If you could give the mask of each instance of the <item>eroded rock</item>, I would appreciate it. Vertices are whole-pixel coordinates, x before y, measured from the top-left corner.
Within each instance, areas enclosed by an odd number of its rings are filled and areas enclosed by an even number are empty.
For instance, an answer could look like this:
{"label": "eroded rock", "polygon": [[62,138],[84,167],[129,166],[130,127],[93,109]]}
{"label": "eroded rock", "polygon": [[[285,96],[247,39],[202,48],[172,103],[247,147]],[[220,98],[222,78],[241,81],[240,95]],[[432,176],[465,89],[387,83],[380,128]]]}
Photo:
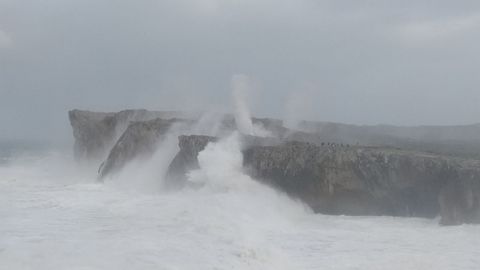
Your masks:
{"label": "eroded rock", "polygon": [[[408,216],[431,218],[441,215],[443,224],[478,223],[480,207],[478,200],[480,193],[480,161],[454,158],[412,151],[400,150],[396,148],[344,146],[334,144],[321,146],[302,142],[285,142],[253,137],[244,139],[244,165],[246,172],[256,179],[305,202],[317,212],[328,214]],[[197,156],[209,142],[216,141],[214,137],[190,136],[180,136],[180,152],[170,166],[169,174],[176,176],[169,179],[171,183],[181,185],[186,181],[185,174],[192,169],[198,169]],[[470,179],[465,181],[468,174]]]}
{"label": "eroded rock", "polygon": [[178,137],[179,143],[179,151],[170,164],[168,170],[165,183],[167,188],[177,188],[181,187],[186,183],[187,179],[187,173],[192,170],[198,169],[199,167],[198,158],[197,160],[198,155],[210,142],[214,142],[218,140],[216,137],[196,135],[188,136],[183,135]]}
{"label": "eroded rock", "polygon": [[470,169],[462,172],[459,178],[453,179],[443,186],[438,198],[438,200],[440,207],[440,214],[441,218],[440,223],[443,225],[459,225],[465,223],[473,223],[480,224],[480,190],[479,173],[477,170],[473,171]]}
{"label": "eroded rock", "polygon": [[132,121],[146,121],[158,118],[166,119],[177,118],[182,118],[189,119],[195,117],[191,113],[183,112],[167,111],[157,112],[159,111],[136,110],[126,110],[115,113],[110,113],[94,112],[78,110],[73,110],[69,112],[69,118],[73,131],[75,141],[74,146],[74,154],[77,160],[104,160],[117,140],[123,133]]}
{"label": "eroded rock", "polygon": [[134,122],[131,123],[113,147],[106,160],[100,168],[99,178],[101,179],[121,169],[129,162],[136,158],[146,158],[151,156],[156,149],[157,144],[161,139],[161,137],[167,133],[174,123],[187,123],[187,120],[175,119],[169,119],[167,120],[158,118],[150,121]]}
{"label": "eroded rock", "polygon": [[[268,131],[273,138],[261,138],[250,136],[241,136],[245,171],[255,179],[303,200],[317,212],[331,214],[413,216],[431,218],[441,214],[441,224],[452,225],[467,223],[480,223],[480,160],[456,158],[451,155],[464,157],[475,156],[478,152],[474,135],[479,130],[477,126],[400,128],[386,126],[364,127],[330,123],[314,126],[313,130],[298,131],[285,128],[280,120],[252,118],[252,122]],[[152,155],[158,143],[174,123],[185,121],[176,118],[189,119],[190,127],[178,134],[187,134],[198,131],[202,134],[226,136],[237,129],[232,115],[218,115],[211,128],[205,128],[205,123],[213,124],[208,118],[201,119],[200,115],[177,112],[151,112],[144,110],[128,110],[117,113],[97,113],[75,110],[68,113],[75,138],[75,155],[78,159],[105,160],[100,170],[100,179],[117,171],[136,158],[147,158]],[[181,187],[186,181],[186,173],[199,167],[197,157],[208,143],[218,141],[216,137],[192,135],[179,137],[179,151],[168,168],[167,185]],[[463,136],[459,129],[468,129],[468,136]],[[404,150],[381,145],[391,145],[408,149]],[[377,146],[357,146],[358,142]],[[431,131],[441,133],[430,136]],[[434,153],[446,153],[448,156]]]}
{"label": "eroded rock", "polygon": [[280,146],[266,147],[255,147],[248,149],[244,152],[244,163],[254,178],[265,182],[307,202],[317,212],[331,214],[366,215],[379,215],[435,217],[438,213],[437,195],[444,184],[455,172],[455,165],[453,161],[435,156],[418,153],[387,148],[325,146],[321,147],[313,144],[297,142],[289,142]]}

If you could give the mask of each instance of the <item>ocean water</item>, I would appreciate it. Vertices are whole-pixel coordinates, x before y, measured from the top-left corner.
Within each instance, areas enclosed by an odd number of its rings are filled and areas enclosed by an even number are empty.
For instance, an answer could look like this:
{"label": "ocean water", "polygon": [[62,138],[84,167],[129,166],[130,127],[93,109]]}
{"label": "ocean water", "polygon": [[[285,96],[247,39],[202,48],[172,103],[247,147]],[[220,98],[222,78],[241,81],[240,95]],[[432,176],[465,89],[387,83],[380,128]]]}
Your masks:
{"label": "ocean water", "polygon": [[77,165],[68,153],[51,152],[34,155],[10,155],[9,161],[0,165],[0,270],[26,269],[45,270],[66,269],[83,270],[98,269],[127,270],[166,269],[367,269],[425,269],[443,270],[480,269],[480,226],[469,225],[446,227],[437,226],[438,220],[407,218],[330,216],[314,214],[302,204],[258,183],[241,172],[242,158],[237,139],[233,136],[216,144],[209,145],[199,156],[201,168],[190,173],[190,181],[201,184],[201,188],[165,192],[159,183],[169,161],[177,150],[170,144],[164,144],[150,162],[133,163],[119,175],[101,183],[96,181],[95,170]]}

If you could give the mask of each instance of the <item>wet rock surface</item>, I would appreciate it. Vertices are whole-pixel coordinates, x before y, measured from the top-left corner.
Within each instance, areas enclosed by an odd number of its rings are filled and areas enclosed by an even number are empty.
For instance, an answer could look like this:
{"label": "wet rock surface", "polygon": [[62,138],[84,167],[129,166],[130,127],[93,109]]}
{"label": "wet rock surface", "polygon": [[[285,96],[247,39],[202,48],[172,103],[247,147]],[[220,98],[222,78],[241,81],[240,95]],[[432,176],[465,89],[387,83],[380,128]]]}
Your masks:
{"label": "wet rock surface", "polygon": [[203,136],[197,135],[187,136],[183,135],[178,137],[179,143],[179,151],[169,166],[166,178],[166,187],[172,189],[176,189],[180,188],[184,186],[187,180],[187,173],[192,170],[199,168],[199,163],[197,158],[199,153],[211,142],[216,142],[218,138],[210,136]]}
{"label": "wet rock surface", "polygon": [[[272,137],[263,138],[244,135],[240,136],[245,171],[254,178],[308,204],[314,211],[327,214],[408,216],[432,218],[440,215],[442,225],[454,225],[466,223],[480,223],[480,160],[464,158],[476,155],[478,146],[474,135],[477,131],[477,125],[454,127],[421,127],[409,128],[385,126],[364,127],[330,123],[325,124],[311,123],[302,130],[293,130],[283,127],[282,121],[266,118],[252,118],[252,123],[266,130]],[[189,128],[178,130],[176,134],[204,134],[179,136],[179,151],[169,166],[165,182],[168,187],[179,188],[187,183],[187,173],[199,167],[197,155],[210,143],[221,139],[210,135],[226,136],[237,129],[232,115],[219,115],[210,129],[198,128],[211,121],[200,116],[178,112],[151,112],[144,110],[128,110],[115,113],[98,113],[75,110],[68,113],[75,139],[75,155],[77,159],[104,160],[99,171],[99,179],[114,174],[135,158],[149,158],[155,150],[158,143],[175,123],[186,124]],[[359,146],[359,141],[371,146]],[[443,134],[430,134],[435,131]]]}
{"label": "wet rock surface", "polygon": [[476,170],[471,168],[461,172],[460,176],[450,181],[443,187],[438,197],[438,202],[440,206],[440,215],[441,217],[440,224],[445,225],[459,225],[465,223],[469,223],[480,224],[480,173]]}
{"label": "wet rock surface", "polygon": [[[243,151],[245,170],[254,178],[308,204],[315,212],[339,215],[383,215],[433,218],[441,214],[441,222],[444,226],[466,223],[478,223],[480,190],[479,185],[480,161],[460,159],[412,151],[408,151],[391,148],[342,146],[333,144],[321,146],[302,142],[282,142],[259,138],[248,138]],[[197,157],[209,142],[217,141],[215,137],[195,136],[181,136],[179,140],[180,152],[171,164],[169,171],[171,185],[182,186],[186,180],[184,173],[199,167]],[[464,180],[467,175],[471,178]]]}
{"label": "wet rock surface", "polygon": [[158,118],[168,119],[175,118],[193,118],[191,114],[183,112],[167,111],[128,110],[121,111],[116,113],[111,113],[95,112],[79,110],[73,110],[69,112],[69,118],[73,131],[73,135],[75,140],[74,149],[74,153],[77,160],[104,160],[111,148],[126,129],[132,121],[146,121]]}
{"label": "wet rock surface", "polygon": [[315,211],[328,214],[409,216],[435,217],[438,213],[437,195],[442,187],[454,174],[453,162],[439,157],[419,154],[391,149],[355,147],[319,146],[307,143],[291,142],[280,146],[268,147],[255,147],[248,149],[244,152],[244,163],[251,173],[253,177],[261,180],[307,202]]}
{"label": "wet rock surface", "polygon": [[115,124],[113,120],[113,113],[99,113],[84,111],[74,110],[69,112],[69,118],[73,131],[73,135],[75,139],[74,150],[75,157],[77,160],[88,159],[100,159],[105,154],[108,143],[109,144],[113,141],[115,134]]}
{"label": "wet rock surface", "polygon": [[162,136],[165,135],[174,124],[184,124],[189,122],[187,120],[177,119],[169,119],[167,120],[158,118],[150,121],[134,122],[131,123],[113,147],[104,163],[102,165],[99,171],[99,178],[101,179],[110,174],[114,173],[122,168],[130,161],[136,158],[146,158],[151,156],[156,149],[156,145],[160,141]]}

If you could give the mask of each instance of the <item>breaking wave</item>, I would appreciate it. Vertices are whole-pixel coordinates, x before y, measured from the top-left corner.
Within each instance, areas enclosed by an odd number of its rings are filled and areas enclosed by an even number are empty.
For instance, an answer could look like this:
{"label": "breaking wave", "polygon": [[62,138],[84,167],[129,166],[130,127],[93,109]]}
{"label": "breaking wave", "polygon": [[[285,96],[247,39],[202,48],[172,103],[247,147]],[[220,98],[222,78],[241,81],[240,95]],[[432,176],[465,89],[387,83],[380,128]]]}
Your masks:
{"label": "breaking wave", "polygon": [[151,161],[141,165],[133,163],[118,176],[103,183],[97,183],[91,171],[78,167],[69,155],[54,153],[26,159],[19,157],[0,168],[0,268],[5,269],[254,269],[386,269],[477,269],[479,264],[480,227],[476,226],[440,227],[432,220],[383,217],[338,217],[313,214],[301,204],[255,181],[243,173],[241,167],[242,158],[237,133],[210,145],[199,155],[200,168],[190,173],[189,180],[201,184],[196,188],[188,188],[173,192],[162,191],[153,179],[159,179],[176,150],[176,141],[168,137],[161,143]]}

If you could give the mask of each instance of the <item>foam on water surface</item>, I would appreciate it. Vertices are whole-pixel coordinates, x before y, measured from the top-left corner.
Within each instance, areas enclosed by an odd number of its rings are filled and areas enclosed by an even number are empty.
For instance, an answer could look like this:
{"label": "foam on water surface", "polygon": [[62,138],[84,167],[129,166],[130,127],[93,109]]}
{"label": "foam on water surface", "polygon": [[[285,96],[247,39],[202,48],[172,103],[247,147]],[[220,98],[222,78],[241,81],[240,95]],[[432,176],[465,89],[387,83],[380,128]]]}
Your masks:
{"label": "foam on water surface", "polygon": [[[97,183],[92,175],[86,174],[61,155],[48,156],[33,162],[16,162],[0,168],[0,269],[238,269],[477,269],[480,265],[480,226],[439,227],[435,220],[382,217],[339,217],[313,214],[301,204],[258,183],[243,174],[239,168],[238,143],[233,136],[210,146],[199,156],[201,168],[191,174],[192,180],[204,183],[200,189],[187,189],[177,192],[147,192],[117,183],[113,179],[103,184]],[[128,172],[132,182],[142,184],[142,175]]]}

